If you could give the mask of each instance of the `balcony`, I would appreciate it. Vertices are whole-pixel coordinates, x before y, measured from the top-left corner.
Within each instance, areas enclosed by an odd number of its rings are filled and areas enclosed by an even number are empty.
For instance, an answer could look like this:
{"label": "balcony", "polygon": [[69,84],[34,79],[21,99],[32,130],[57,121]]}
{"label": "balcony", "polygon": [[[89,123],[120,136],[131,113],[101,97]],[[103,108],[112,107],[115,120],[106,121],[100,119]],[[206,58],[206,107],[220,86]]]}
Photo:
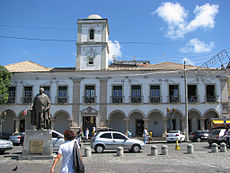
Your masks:
{"label": "balcony", "polygon": [[176,96],[172,95],[170,96],[169,97],[169,102],[172,103],[179,103],[180,101],[180,100],[179,96]]}
{"label": "balcony", "polygon": [[114,96],[111,96],[111,103],[115,104],[119,104],[123,103],[124,97],[125,96],[116,96],[118,97]]}
{"label": "balcony", "polygon": [[198,97],[194,95],[188,95],[188,102],[193,103],[199,102],[198,101]]}
{"label": "balcony", "polygon": [[143,97],[130,97],[130,102],[133,103],[142,103]]}
{"label": "balcony", "polygon": [[32,96],[28,96],[20,98],[22,99],[22,103],[27,104],[31,104],[32,102]]}
{"label": "balcony", "polygon": [[16,103],[16,98],[14,97],[9,97],[7,103],[8,104],[12,104]]}
{"label": "balcony", "polygon": [[56,103],[59,104],[64,104],[68,103],[68,97],[56,97]]}
{"label": "balcony", "polygon": [[87,104],[91,104],[96,102],[96,96],[92,97],[94,96],[90,97],[87,97],[83,96],[83,102]]}
{"label": "balcony", "polygon": [[217,100],[218,96],[212,95],[207,95],[205,99],[206,99],[206,102],[213,103],[217,102]]}
{"label": "balcony", "polygon": [[161,101],[161,97],[159,96],[155,96],[153,97],[149,97],[149,102],[152,103],[160,103]]}

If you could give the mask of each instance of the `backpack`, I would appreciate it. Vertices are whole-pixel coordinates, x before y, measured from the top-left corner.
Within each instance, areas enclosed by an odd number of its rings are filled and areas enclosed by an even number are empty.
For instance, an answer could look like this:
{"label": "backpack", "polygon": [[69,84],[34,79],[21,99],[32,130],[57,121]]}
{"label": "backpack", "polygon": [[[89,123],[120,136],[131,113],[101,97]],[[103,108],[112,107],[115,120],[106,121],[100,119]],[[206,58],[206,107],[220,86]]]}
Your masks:
{"label": "backpack", "polygon": [[77,141],[74,142],[73,155],[73,168],[75,172],[76,173],[85,173],[85,166],[84,166],[82,158],[79,147],[78,146]]}

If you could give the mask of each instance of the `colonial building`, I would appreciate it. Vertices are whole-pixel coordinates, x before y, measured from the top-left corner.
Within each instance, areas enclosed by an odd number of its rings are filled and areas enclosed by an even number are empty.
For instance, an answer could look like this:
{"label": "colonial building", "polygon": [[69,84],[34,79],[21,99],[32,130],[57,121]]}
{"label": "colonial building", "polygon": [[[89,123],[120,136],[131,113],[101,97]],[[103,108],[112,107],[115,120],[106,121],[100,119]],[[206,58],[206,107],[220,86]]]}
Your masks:
{"label": "colonial building", "polygon": [[62,133],[66,129],[83,129],[95,127],[99,128],[110,127],[125,133],[129,128],[134,136],[141,136],[145,127],[152,131],[154,136],[163,136],[170,127],[169,119],[173,125],[172,129],[180,129],[185,132],[185,79],[184,72],[186,68],[186,74],[188,106],[189,132],[201,129],[211,129],[210,122],[211,118],[219,118],[228,114],[228,97],[227,78],[221,69],[206,69],[188,65],[168,62],[164,62],[157,64],[152,64],[148,61],[113,61],[109,66],[108,57],[110,52],[108,44],[109,33],[108,20],[96,15],[91,15],[86,19],[78,19],[78,26],[77,49],[76,66],[68,68],[48,68],[32,62],[28,61],[8,65],[4,66],[13,73],[13,77],[9,91],[9,100],[7,104],[0,105],[1,125],[1,131],[6,132],[24,131],[31,128],[30,121],[30,113],[22,114],[25,109],[29,110],[34,96],[38,93],[40,86],[44,88],[51,101],[52,128]]}

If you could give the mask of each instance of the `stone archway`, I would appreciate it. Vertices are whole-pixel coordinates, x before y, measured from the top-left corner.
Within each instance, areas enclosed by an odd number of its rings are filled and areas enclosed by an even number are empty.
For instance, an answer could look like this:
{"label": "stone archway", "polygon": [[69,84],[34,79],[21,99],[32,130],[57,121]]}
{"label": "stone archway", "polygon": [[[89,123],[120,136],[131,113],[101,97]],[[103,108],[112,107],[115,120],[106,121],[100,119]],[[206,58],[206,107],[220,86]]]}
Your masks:
{"label": "stone archway", "polygon": [[14,112],[11,110],[8,110],[4,111],[1,115],[1,121],[2,125],[1,123],[2,126],[0,130],[3,132],[10,133],[14,133],[15,131],[15,127],[16,123],[15,120],[16,116],[15,112]]}
{"label": "stone archway", "polygon": [[163,115],[158,111],[153,111],[149,114],[148,119],[148,128],[149,132],[151,129],[153,136],[162,136],[164,132],[164,120],[163,122],[164,118]]}
{"label": "stone archway", "polygon": [[115,129],[113,130],[117,130],[123,133],[126,133],[126,124],[124,120],[125,120],[125,114],[121,111],[117,110],[112,112],[111,112],[109,116],[110,124],[110,128]]}
{"label": "stone archway", "polygon": [[211,125],[211,119],[214,118],[219,118],[219,116],[217,112],[215,111],[217,110],[211,109],[209,110],[207,110],[204,114],[205,119],[204,122],[204,126],[205,130],[211,130],[212,126]]}
{"label": "stone archway", "polygon": [[201,129],[201,125],[200,120],[201,117],[199,112],[196,110],[190,110],[188,113],[188,122],[189,128],[188,126],[189,130],[189,133],[196,131]]}
{"label": "stone archway", "polygon": [[[184,130],[183,123],[184,123],[183,120],[182,112],[178,111],[180,110],[175,109],[174,111],[170,111],[167,116],[168,121],[167,122],[167,131],[169,131],[171,127],[172,130],[179,130],[183,131]],[[171,115],[171,120],[170,118]],[[172,128],[171,126],[172,124]],[[173,122],[170,122],[171,121]]]}
{"label": "stone archway", "polygon": [[54,130],[55,130],[63,134],[65,132],[63,131],[70,128],[70,117],[68,112],[62,110],[57,112],[56,112],[54,116]]}
{"label": "stone archway", "polygon": [[129,115],[130,119],[130,129],[132,133],[132,136],[141,136],[143,135],[144,127],[144,117],[143,113],[140,112],[142,111],[134,111]]}

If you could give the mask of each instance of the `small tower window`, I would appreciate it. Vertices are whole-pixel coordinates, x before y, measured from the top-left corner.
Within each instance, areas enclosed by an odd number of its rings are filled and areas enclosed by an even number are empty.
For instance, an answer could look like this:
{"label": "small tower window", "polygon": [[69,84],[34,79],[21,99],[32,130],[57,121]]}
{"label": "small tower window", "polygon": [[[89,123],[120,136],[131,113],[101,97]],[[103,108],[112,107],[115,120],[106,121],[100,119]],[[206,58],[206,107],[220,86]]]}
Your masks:
{"label": "small tower window", "polygon": [[92,40],[94,39],[94,29],[90,29],[89,36],[91,41]]}
{"label": "small tower window", "polygon": [[94,60],[91,56],[88,60],[88,64],[91,65],[95,64],[94,63]]}

